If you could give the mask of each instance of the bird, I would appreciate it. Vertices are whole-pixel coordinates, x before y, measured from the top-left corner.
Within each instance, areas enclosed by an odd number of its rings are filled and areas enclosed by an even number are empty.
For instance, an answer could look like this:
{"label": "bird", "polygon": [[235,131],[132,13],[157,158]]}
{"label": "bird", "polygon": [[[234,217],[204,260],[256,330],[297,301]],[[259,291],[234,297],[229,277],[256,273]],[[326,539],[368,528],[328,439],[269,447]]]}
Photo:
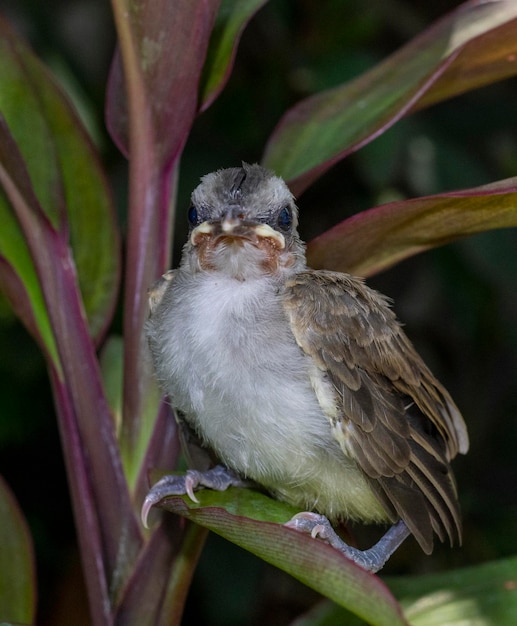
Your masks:
{"label": "bird", "polygon": [[[432,552],[435,539],[461,545],[461,515],[451,461],[459,453],[466,454],[469,444],[466,424],[454,401],[418,355],[394,313],[390,299],[367,286],[363,278],[335,271],[308,268],[304,245],[298,233],[298,208],[285,181],[260,165],[244,163],[239,167],[222,169],[204,176],[192,194],[188,212],[189,232],[178,269],[168,271],[150,290],[150,310],[146,331],[157,380],[182,422],[215,456],[218,464],[205,471],[189,469],[186,474],[165,476],[151,488],[141,509],[144,526],[150,509],[170,495],[187,494],[196,501],[196,489],[257,485],[272,496],[301,510],[285,525],[323,540],[369,572],[378,572],[405,539],[412,534],[426,555]],[[348,545],[334,529],[342,521],[391,525],[375,546],[364,550]]]}

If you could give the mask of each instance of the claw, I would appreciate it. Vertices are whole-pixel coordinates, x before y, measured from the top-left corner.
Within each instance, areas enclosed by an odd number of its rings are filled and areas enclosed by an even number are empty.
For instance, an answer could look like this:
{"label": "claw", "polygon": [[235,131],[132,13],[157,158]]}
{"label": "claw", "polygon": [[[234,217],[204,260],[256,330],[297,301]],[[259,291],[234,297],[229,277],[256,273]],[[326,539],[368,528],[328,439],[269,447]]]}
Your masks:
{"label": "claw", "polygon": [[194,491],[195,488],[198,487],[200,482],[199,477],[195,476],[188,472],[185,478],[185,487],[186,493],[190,498],[190,499],[196,503],[199,503],[199,499],[195,496]]}
{"label": "claw", "polygon": [[169,496],[187,494],[195,503],[200,503],[194,493],[194,489],[200,485],[200,476],[198,472],[187,472],[187,475],[168,475],[159,480],[150,490],[144,500],[141,511],[141,519],[145,528],[149,528],[147,522],[150,509]]}
{"label": "claw", "polygon": [[149,513],[150,510],[155,503],[151,497],[149,497],[153,494],[148,494],[145,499],[141,509],[141,520],[144,528],[148,529],[149,527],[147,522]]}
{"label": "claw", "polygon": [[314,539],[318,537],[319,536],[323,538],[324,530],[325,526],[318,524],[313,527],[313,528],[311,532],[311,537]]}
{"label": "claw", "polygon": [[409,530],[402,520],[393,525],[379,541],[371,548],[367,550],[362,550],[349,546],[338,536],[325,516],[310,512],[303,512],[296,515],[285,524],[286,527],[309,534],[314,539],[319,538],[325,541],[355,563],[368,571],[374,573],[380,570],[393,553],[410,534]]}
{"label": "claw", "polygon": [[331,538],[337,537],[337,535],[330,524],[328,520],[325,516],[311,512],[301,512],[292,517],[285,525],[287,527],[302,532],[310,534],[313,539],[319,538],[327,541]]}
{"label": "claw", "polygon": [[217,466],[205,472],[201,472],[196,470],[188,470],[185,475],[169,475],[165,476],[161,479],[152,487],[144,500],[141,511],[141,519],[145,528],[149,528],[147,522],[150,509],[159,503],[165,498],[176,495],[188,495],[193,502],[200,503],[193,490],[204,487],[222,491],[231,486],[246,487],[250,486],[249,482],[242,479],[235,473],[222,466]]}

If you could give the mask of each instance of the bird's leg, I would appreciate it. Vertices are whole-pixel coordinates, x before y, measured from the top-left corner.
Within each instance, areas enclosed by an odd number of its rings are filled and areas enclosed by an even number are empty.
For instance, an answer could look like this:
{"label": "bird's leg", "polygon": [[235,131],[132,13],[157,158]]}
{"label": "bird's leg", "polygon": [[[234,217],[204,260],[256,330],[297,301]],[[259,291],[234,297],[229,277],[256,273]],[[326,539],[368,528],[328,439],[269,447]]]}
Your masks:
{"label": "bird's leg", "polygon": [[310,533],[313,538],[319,537],[327,542],[333,547],[338,550],[348,558],[368,571],[374,573],[380,570],[395,551],[410,534],[406,524],[401,520],[394,524],[374,546],[366,550],[362,550],[349,546],[338,536],[325,516],[309,512],[303,512],[296,515],[284,525],[302,532]]}
{"label": "bird's leg", "polygon": [[233,471],[221,465],[218,465],[204,472],[193,470],[187,470],[186,474],[170,475],[166,475],[153,485],[146,497],[142,506],[141,513],[141,517],[144,527],[147,527],[147,519],[150,509],[166,497],[177,495],[187,495],[195,502],[199,502],[193,491],[200,488],[207,488],[219,491],[225,491],[229,486],[245,487],[249,487],[251,483],[242,479]]}

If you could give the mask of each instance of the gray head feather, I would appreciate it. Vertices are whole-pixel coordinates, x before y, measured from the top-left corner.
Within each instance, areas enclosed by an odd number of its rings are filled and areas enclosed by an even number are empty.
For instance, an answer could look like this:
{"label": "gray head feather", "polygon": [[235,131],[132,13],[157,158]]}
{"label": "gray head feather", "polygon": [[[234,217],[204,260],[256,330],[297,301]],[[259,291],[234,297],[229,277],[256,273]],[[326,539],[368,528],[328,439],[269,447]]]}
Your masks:
{"label": "gray head feather", "polygon": [[194,191],[192,195],[192,204],[202,213],[203,219],[221,219],[230,207],[238,207],[246,219],[253,219],[266,222],[275,213],[285,206],[290,206],[293,214],[293,230],[297,225],[297,211],[292,194],[283,180],[258,164],[249,164],[243,163],[241,167],[224,169],[207,175],[201,179],[201,183]]}

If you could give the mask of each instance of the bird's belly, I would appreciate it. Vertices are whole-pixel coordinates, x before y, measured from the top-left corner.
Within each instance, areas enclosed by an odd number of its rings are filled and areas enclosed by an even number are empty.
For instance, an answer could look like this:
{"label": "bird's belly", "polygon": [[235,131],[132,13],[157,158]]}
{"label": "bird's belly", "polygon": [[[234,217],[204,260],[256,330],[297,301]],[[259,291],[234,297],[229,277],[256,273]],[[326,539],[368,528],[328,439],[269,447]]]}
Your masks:
{"label": "bird's belly", "polygon": [[286,483],[293,486],[304,482],[311,473],[311,465],[324,455],[341,454],[331,435],[329,420],[322,413],[306,372],[303,357],[289,346],[283,346],[284,361],[271,361],[272,354],[261,354],[255,350],[252,360],[249,351],[232,351],[231,356],[221,354],[218,359],[220,367],[213,371],[208,362],[204,363],[201,385],[202,391],[182,408],[189,422],[214,450],[222,461],[239,472],[263,484]]}
{"label": "bird's belly", "polygon": [[310,385],[279,384],[278,378],[267,381],[267,376],[261,376],[243,398],[234,385],[242,391],[250,385],[241,372],[236,372],[226,390],[222,384],[218,391],[223,395],[208,394],[206,410],[196,413],[192,424],[225,465],[264,486],[277,497],[304,510],[317,510],[332,519],[343,518],[370,521],[387,521],[386,514],[372,490],[368,481],[353,459],[345,455],[332,435],[330,422],[321,410]]}

